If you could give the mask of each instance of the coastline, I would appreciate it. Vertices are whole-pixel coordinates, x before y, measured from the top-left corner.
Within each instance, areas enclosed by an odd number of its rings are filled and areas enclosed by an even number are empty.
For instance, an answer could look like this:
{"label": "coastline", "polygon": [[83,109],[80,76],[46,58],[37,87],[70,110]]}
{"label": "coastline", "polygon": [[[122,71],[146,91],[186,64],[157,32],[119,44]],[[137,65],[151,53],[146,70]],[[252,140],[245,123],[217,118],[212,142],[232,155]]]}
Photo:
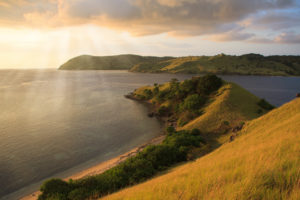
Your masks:
{"label": "coastline", "polygon": [[[62,179],[66,181],[70,179],[76,180],[90,176],[92,176],[100,174],[114,167],[123,162],[127,159],[135,155],[140,152],[148,146],[150,145],[154,145],[162,143],[166,136],[163,132],[160,135],[152,139],[151,140],[136,147],[127,152],[108,160],[102,162],[86,169],[80,171],[65,178]],[[143,104],[148,108],[148,112],[150,113],[154,113],[155,109],[155,108],[150,102],[144,101],[137,99],[132,95],[134,93],[130,93],[126,95],[123,96],[126,98]],[[19,199],[21,200],[36,200],[41,193],[40,191],[36,191],[21,198]],[[167,124],[167,120],[157,115],[151,117],[156,117],[159,122],[166,125]]]}
{"label": "coastline", "polygon": [[[83,170],[68,177],[63,179],[63,180],[67,181],[67,180],[71,179],[75,180],[95,175],[100,174],[113,167],[123,162],[127,159],[135,155],[150,145],[160,144],[164,139],[166,135],[160,135],[145,143],[127,152],[115,157],[111,159],[100,163],[96,165],[89,168]],[[21,198],[21,200],[36,200],[40,193],[40,191],[37,191]]]}

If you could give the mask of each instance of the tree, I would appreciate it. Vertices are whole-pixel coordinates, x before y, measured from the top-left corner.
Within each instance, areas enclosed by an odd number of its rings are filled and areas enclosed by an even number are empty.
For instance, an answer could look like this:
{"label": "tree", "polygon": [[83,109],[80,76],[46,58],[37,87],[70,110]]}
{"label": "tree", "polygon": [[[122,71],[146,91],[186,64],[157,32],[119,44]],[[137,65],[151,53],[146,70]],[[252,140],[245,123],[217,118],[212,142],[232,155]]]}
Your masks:
{"label": "tree", "polygon": [[153,94],[151,90],[150,89],[146,89],[142,92],[144,93],[146,99],[148,100],[152,98],[153,96]]}
{"label": "tree", "polygon": [[206,75],[202,77],[201,76],[201,80],[200,78],[197,85],[197,93],[202,94],[208,95],[209,94],[212,92],[217,91],[215,90],[219,89],[222,84],[222,79],[221,79],[215,75]]}
{"label": "tree", "polygon": [[67,196],[68,194],[72,189],[68,183],[60,179],[51,179],[43,183],[40,189],[40,190],[42,193],[43,194],[39,196],[39,200],[47,199],[51,197],[52,198],[54,198],[53,194],[54,195],[56,195],[55,198],[58,197],[56,194],[59,194],[59,199],[67,199]]}
{"label": "tree", "polygon": [[194,112],[198,111],[204,104],[206,100],[205,97],[201,96],[197,94],[195,94],[188,96],[184,101],[183,106],[182,106],[184,110],[188,110]]}

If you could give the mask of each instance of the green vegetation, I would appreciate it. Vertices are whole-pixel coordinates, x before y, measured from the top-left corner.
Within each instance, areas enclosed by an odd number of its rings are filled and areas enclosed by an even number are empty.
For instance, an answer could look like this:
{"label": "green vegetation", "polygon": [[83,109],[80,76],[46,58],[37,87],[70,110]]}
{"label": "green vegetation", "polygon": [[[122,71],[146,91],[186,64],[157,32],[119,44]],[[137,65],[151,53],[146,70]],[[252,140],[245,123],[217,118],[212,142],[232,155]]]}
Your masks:
{"label": "green vegetation", "polygon": [[167,60],[149,63],[140,63],[134,66],[130,71],[135,72],[148,72],[155,73],[159,72],[176,73],[187,73],[198,74],[202,73],[225,74],[253,75],[264,75],[287,76],[293,75],[298,77],[300,74],[300,56],[271,56],[265,57],[261,55],[257,54],[248,54],[240,56],[233,56],[221,54],[216,56],[195,56],[174,58]]}
{"label": "green vegetation", "polygon": [[225,199],[272,200],[296,200],[300,198],[300,170],[300,99],[298,98],[291,102],[273,110],[259,118],[253,120],[246,123],[236,139],[234,141],[225,143],[221,147],[210,153],[196,160],[177,167],[168,173],[152,179],[144,183],[128,188],[102,199],[117,200],[146,200],[150,199],[161,200],[168,200],[179,199],[183,200],[200,199],[211,199],[218,200]]}
{"label": "green vegetation", "polygon": [[[192,79],[179,82],[175,79],[173,79],[168,83],[158,86],[158,85],[143,87],[138,89],[133,93],[133,97],[136,99],[150,102],[154,107],[154,111],[159,117],[168,118],[166,121],[170,121],[180,129],[189,129],[198,128],[206,133],[215,132],[219,133],[224,132],[228,129],[238,126],[240,122],[258,117],[272,109],[274,107],[266,102],[261,100],[247,91],[232,83],[227,83],[223,81],[215,75],[207,75],[200,77],[193,77]],[[229,126],[223,126],[223,121],[231,122]]]}
{"label": "green vegetation", "polygon": [[95,56],[83,55],[71,59],[59,67],[60,70],[126,70],[130,69],[135,65],[139,63],[146,62],[159,62],[164,60],[171,59],[171,57],[157,57],[132,55],[128,55],[106,56]]}
{"label": "green vegetation", "polygon": [[300,74],[300,56],[269,56],[265,57],[258,54],[248,54],[240,56],[233,56],[221,54],[216,56],[198,56],[180,57],[176,58],[172,57],[160,57],[146,56],[132,55],[103,56],[95,56],[83,55],[71,59],[60,67],[61,70],[129,70],[133,72],[168,73],[186,73],[199,74],[203,73],[224,74],[256,75],[299,76]]}
{"label": "green vegetation", "polygon": [[258,103],[259,106],[264,109],[270,110],[274,109],[274,106],[268,103],[265,99],[261,99]]}
{"label": "green vegetation", "polygon": [[49,199],[74,200],[86,199],[91,197],[96,198],[116,191],[122,188],[144,181],[161,171],[166,169],[172,165],[179,162],[185,161],[191,157],[192,150],[196,148],[205,148],[205,142],[198,130],[188,131],[174,131],[176,130],[168,127],[168,135],[162,144],[149,146],[135,156],[128,159],[124,162],[113,168],[112,168],[101,174],[78,180],[66,182],[59,179],[51,179],[45,182],[41,187],[41,194],[38,199],[41,200]]}

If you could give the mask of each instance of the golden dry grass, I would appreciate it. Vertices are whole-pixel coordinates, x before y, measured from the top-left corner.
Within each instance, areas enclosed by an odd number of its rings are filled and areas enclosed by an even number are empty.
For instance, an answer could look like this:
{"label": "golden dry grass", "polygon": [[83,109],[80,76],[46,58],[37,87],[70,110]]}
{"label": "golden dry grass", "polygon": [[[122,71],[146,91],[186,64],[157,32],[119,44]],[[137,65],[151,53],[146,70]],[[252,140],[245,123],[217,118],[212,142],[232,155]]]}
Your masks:
{"label": "golden dry grass", "polygon": [[160,199],[164,200],[187,199],[227,199],[268,199],[272,200],[281,199],[300,199],[300,99],[297,99],[276,109],[257,119],[248,122],[242,132],[240,137],[230,143],[226,143],[213,152],[197,160],[172,169],[169,173],[155,178],[142,184],[123,190],[110,196],[103,198],[108,200],[122,199],[135,200],[133,199],[152,200]]}
{"label": "golden dry grass", "polygon": [[225,120],[230,123],[228,124],[232,127],[239,125],[239,123],[256,118],[263,114],[263,113],[258,114],[257,112],[260,108],[257,104],[259,98],[249,92],[241,87],[234,83],[227,83],[222,87],[220,88],[215,96],[211,99],[211,103],[204,108],[204,114],[185,125],[182,129],[190,129],[197,128],[206,133],[209,132],[214,132],[221,127]]}

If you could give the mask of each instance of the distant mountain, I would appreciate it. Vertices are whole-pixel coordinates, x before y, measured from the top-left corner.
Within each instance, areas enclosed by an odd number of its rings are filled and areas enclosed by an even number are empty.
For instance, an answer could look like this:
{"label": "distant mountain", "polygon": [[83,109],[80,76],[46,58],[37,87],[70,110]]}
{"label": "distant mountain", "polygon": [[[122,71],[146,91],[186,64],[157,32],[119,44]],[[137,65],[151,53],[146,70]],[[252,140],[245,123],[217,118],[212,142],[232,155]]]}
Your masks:
{"label": "distant mountain", "polygon": [[271,75],[288,76],[292,75],[299,76],[300,74],[300,56],[271,56],[265,57],[261,55],[257,54],[248,54],[240,56],[233,56],[221,54],[216,56],[195,56],[174,58],[169,60],[154,62],[156,63],[140,63],[134,66],[130,71],[135,72],[151,72],[158,73],[156,72],[179,73],[190,73],[197,74],[202,73],[225,74],[255,75]]}
{"label": "distant mountain", "polygon": [[240,56],[234,56],[222,54],[214,56],[199,56],[177,57],[158,57],[146,56],[132,55],[103,56],[94,56],[84,55],[73,58],[61,66],[59,69],[64,70],[129,70],[133,72],[160,73],[186,73],[199,74],[203,73],[224,74],[255,75],[295,76],[300,76],[300,56],[267,56],[267,57],[257,54],[248,54]]}
{"label": "distant mountain", "polygon": [[59,67],[60,70],[127,70],[131,69],[134,65],[145,62],[149,63],[150,62],[156,63],[167,60],[172,59],[172,57],[157,57],[145,56],[133,55],[128,54],[128,55],[105,56],[98,56],[82,55],[71,59]]}

